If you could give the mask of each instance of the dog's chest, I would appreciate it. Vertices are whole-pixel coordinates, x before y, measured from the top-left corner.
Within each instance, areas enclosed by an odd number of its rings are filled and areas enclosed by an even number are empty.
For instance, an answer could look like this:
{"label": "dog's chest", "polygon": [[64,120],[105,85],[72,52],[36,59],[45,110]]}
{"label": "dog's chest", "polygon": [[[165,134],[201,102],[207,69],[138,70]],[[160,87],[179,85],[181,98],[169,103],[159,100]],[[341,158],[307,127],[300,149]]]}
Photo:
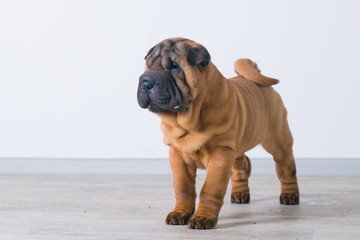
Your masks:
{"label": "dog's chest", "polygon": [[207,167],[207,160],[206,156],[209,156],[204,152],[206,152],[206,148],[202,148],[201,150],[193,152],[183,152],[183,158],[185,162],[189,165],[194,165],[198,168],[202,169],[206,169]]}
{"label": "dog's chest", "polygon": [[200,151],[203,147],[209,140],[212,137],[205,132],[201,132],[189,131],[182,128],[166,126],[164,123],[161,128],[164,134],[164,143],[169,146],[172,145],[179,149],[182,152],[191,153],[195,153]]}

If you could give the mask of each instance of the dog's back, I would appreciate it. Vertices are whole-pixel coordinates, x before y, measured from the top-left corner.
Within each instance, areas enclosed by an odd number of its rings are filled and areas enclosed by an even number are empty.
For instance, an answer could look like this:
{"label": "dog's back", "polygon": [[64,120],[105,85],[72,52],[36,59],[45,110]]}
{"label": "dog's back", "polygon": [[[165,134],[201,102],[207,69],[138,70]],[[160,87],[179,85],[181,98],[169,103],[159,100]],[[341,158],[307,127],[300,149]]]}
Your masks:
{"label": "dog's back", "polygon": [[[239,129],[240,132],[238,146],[240,146],[240,152],[246,151],[263,142],[268,138],[269,134],[276,132],[276,136],[282,132],[288,132],[287,128],[283,130],[283,126],[287,121],[287,112],[285,107],[279,94],[271,86],[280,82],[276,79],[267,77],[261,74],[260,71],[255,63],[249,59],[238,59],[235,64],[235,71],[238,75],[238,76],[228,79],[231,82],[238,99],[240,115],[239,126],[242,126],[243,130]],[[292,141],[291,134],[287,139]]]}

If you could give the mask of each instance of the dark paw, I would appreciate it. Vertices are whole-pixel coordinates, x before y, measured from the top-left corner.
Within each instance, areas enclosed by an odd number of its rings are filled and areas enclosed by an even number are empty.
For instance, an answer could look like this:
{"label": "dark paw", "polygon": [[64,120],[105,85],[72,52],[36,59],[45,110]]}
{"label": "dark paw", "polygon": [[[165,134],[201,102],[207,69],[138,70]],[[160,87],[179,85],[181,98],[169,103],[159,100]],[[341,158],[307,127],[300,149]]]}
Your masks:
{"label": "dark paw", "polygon": [[199,216],[193,215],[190,219],[188,224],[188,228],[191,229],[210,229],[215,227],[217,223],[217,219],[215,219],[203,216]]}
{"label": "dark paw", "polygon": [[283,193],[281,194],[279,199],[281,204],[288,205],[298,205],[299,203],[299,193]]}
{"label": "dark paw", "polygon": [[188,214],[180,212],[170,212],[167,216],[165,222],[170,225],[186,225],[188,223],[189,219],[191,216],[191,214]]}
{"label": "dark paw", "polygon": [[246,204],[250,202],[250,193],[246,191],[247,192],[232,193],[231,196],[231,203],[244,204]]}

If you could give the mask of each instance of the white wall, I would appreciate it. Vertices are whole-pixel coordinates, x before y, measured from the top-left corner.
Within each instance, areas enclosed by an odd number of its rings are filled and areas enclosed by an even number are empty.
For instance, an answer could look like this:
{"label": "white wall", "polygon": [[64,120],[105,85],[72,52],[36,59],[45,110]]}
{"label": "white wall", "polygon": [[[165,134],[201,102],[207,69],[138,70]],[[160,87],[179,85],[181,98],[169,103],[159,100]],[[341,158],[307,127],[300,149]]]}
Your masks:
{"label": "white wall", "polygon": [[[264,74],[282,80],[276,88],[282,96],[289,112],[289,121],[295,140],[294,150],[297,157],[360,157],[360,92],[359,66],[360,46],[360,1],[354,1],[210,1],[65,1],[0,1],[0,157],[167,157],[167,148],[162,143],[162,135],[159,129],[160,119],[137,105],[136,94],[138,77],[143,71],[145,55],[148,49],[163,39],[176,36],[188,37],[206,46],[214,62],[226,77],[233,76],[233,63],[239,57],[249,57],[256,61]],[[248,155],[255,157],[270,156],[258,147]]]}

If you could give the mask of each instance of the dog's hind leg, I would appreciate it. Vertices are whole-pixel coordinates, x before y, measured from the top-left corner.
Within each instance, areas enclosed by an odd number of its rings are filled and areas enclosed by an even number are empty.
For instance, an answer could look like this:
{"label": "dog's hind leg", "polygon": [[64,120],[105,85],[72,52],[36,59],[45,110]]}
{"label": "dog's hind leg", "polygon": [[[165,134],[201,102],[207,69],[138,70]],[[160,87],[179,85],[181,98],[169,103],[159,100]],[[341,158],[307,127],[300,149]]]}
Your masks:
{"label": "dog's hind leg", "polygon": [[290,205],[295,205],[299,204],[299,191],[297,179],[296,174],[296,166],[292,148],[293,144],[293,140],[288,124],[286,117],[286,110],[282,113],[281,119],[277,119],[277,121],[270,124],[267,132],[266,136],[262,142],[262,146],[271,154],[272,154],[276,164],[276,170],[277,176],[281,183],[281,194],[279,199],[281,204]]}
{"label": "dog's hind leg", "polygon": [[250,177],[251,171],[251,163],[249,159],[246,155],[245,156],[244,154],[237,158],[236,159],[232,167],[231,174],[231,182],[232,186],[231,197],[231,202],[240,204],[245,203],[249,203],[250,199],[250,195],[248,183],[248,178]]}

